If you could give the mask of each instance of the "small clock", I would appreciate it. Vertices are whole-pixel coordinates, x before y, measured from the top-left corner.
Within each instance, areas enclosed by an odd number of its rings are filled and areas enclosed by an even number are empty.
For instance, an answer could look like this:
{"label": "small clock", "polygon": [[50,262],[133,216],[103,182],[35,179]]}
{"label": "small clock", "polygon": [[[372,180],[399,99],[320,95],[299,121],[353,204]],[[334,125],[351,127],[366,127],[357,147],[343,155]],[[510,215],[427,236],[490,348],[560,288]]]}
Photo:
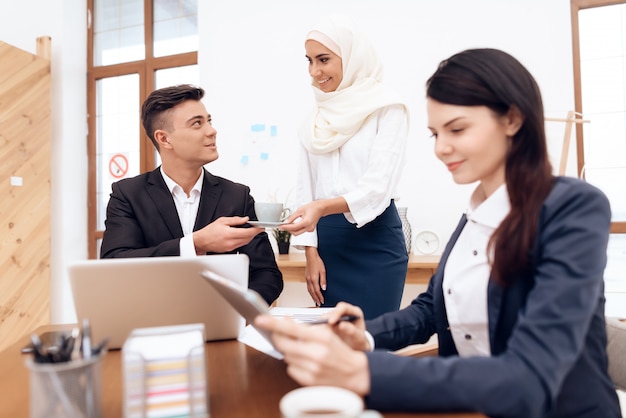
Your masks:
{"label": "small clock", "polygon": [[420,231],[416,236],[416,248],[420,253],[425,254],[431,254],[435,253],[438,249],[440,244],[439,238],[434,232],[430,231]]}

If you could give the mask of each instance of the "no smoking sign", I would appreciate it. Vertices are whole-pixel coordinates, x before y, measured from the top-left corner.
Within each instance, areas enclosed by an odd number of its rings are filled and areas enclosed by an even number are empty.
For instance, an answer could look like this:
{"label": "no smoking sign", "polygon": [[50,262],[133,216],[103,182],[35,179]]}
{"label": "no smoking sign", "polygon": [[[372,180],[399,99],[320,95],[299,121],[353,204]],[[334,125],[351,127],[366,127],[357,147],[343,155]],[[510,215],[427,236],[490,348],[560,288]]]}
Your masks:
{"label": "no smoking sign", "polygon": [[124,177],[128,173],[129,165],[128,160],[126,156],[122,154],[115,154],[110,158],[109,165],[109,171],[112,177],[119,179]]}

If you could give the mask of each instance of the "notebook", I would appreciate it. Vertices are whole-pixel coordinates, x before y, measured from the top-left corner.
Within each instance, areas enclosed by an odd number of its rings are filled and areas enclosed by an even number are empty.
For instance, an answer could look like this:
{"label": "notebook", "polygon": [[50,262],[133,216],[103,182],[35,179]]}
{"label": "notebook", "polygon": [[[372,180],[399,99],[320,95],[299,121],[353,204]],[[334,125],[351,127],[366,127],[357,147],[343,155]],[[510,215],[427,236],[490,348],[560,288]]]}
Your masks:
{"label": "notebook", "polygon": [[68,270],[77,318],[80,324],[85,317],[90,320],[93,343],[109,338],[107,349],[120,349],[132,329],[194,323],[203,323],[205,327],[205,340],[210,341],[237,338],[246,321],[218,293],[200,274],[204,270],[212,271],[244,287],[248,286],[249,260],[246,254],[220,254],[187,258],[179,257],[160,257],[84,260],[70,264]]}

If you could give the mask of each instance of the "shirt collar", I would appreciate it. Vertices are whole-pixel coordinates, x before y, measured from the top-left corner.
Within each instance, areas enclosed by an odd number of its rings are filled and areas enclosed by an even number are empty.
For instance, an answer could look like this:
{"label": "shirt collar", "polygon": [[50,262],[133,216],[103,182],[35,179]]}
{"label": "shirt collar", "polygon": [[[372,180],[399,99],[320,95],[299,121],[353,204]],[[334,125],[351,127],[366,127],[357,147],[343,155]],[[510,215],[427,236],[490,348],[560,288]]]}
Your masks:
{"label": "shirt collar", "polygon": [[[182,187],[180,186],[164,172],[162,166],[160,168],[160,172],[171,194],[174,194],[177,189],[184,194]],[[190,195],[194,194],[194,191],[201,195],[204,176],[202,172],[196,182],[192,188]]]}
{"label": "shirt collar", "polygon": [[470,221],[488,226],[492,228],[497,228],[510,211],[510,203],[505,182],[493,192],[488,198],[481,202],[476,202],[476,198],[477,192],[480,187],[475,190],[470,200],[470,205],[467,211],[467,217]]}

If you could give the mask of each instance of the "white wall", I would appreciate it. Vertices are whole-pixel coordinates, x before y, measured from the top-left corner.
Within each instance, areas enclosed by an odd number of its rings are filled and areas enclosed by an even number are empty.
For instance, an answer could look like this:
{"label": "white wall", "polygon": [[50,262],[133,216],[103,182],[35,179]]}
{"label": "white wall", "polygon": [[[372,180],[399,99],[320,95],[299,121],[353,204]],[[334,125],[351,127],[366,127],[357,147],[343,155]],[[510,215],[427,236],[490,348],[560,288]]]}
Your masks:
{"label": "white wall", "polygon": [[[435,160],[426,127],[424,105],[424,83],[441,59],[467,47],[498,47],[506,50],[520,59],[536,77],[543,92],[548,116],[564,116],[573,106],[573,83],[569,0],[480,1],[446,0],[424,2],[359,0],[319,0],[313,1],[273,0],[199,1],[199,12],[201,85],[207,89],[207,107],[214,116],[221,158],[209,167],[216,173],[250,184],[256,197],[262,200],[272,194],[283,200],[293,186],[293,173],[296,169],[296,129],[305,111],[313,104],[302,41],[311,24],[324,15],[334,11],[354,15],[366,26],[386,65],[386,80],[403,94],[409,104],[412,114],[408,162],[400,187],[402,198],[397,204],[410,207],[408,214],[414,234],[423,229],[433,229],[445,242],[465,206],[470,187],[455,186],[445,169]],[[58,323],[75,321],[66,274],[67,263],[87,257],[86,63],[86,5],[82,0],[0,0],[0,39],[30,52],[35,52],[35,37],[46,35],[52,36],[52,190],[51,209],[52,229],[51,252],[52,321]],[[277,126],[276,137],[251,134],[250,125],[260,123]],[[252,158],[246,167],[240,163],[243,150],[268,151],[267,161]],[[550,130],[553,150],[558,154],[564,126],[556,124]]]}
{"label": "white wall", "polygon": [[87,170],[86,135],[86,2],[79,0],[28,0],[12,1],[2,0],[0,7],[0,40],[32,53],[36,53],[36,37],[49,35],[52,39],[51,56],[51,116],[52,122],[51,167],[51,319],[53,323],[73,322],[75,318],[68,281],[66,277],[66,266],[69,261],[87,258]]}
{"label": "white wall", "polygon": [[[503,49],[517,57],[536,77],[544,95],[546,115],[564,118],[574,104],[569,0],[481,1],[447,0],[422,2],[401,0],[342,0],[293,1],[289,0],[241,0],[229,2],[199,2],[201,83],[207,90],[207,106],[218,132],[220,159],[209,166],[212,171],[250,185],[256,199],[265,199],[274,195],[283,200],[295,184],[293,174],[297,167],[297,128],[307,110],[314,104],[302,42],[312,24],[328,13],[337,12],[355,16],[368,31],[385,64],[385,79],[407,99],[412,116],[406,167],[400,186],[401,197],[397,206],[407,206],[414,237],[420,230],[433,229],[446,242],[467,202],[468,195],[474,186],[457,186],[432,151],[433,142],[426,127],[424,84],[441,60],[460,50],[473,47],[493,47]],[[556,159],[553,163],[557,168],[565,125],[552,123],[549,127]],[[277,126],[277,136],[271,137],[250,133],[250,126],[259,123]],[[269,158],[265,161],[253,157],[263,150],[269,150]],[[246,166],[240,162],[242,154],[252,152],[251,160]]]}

